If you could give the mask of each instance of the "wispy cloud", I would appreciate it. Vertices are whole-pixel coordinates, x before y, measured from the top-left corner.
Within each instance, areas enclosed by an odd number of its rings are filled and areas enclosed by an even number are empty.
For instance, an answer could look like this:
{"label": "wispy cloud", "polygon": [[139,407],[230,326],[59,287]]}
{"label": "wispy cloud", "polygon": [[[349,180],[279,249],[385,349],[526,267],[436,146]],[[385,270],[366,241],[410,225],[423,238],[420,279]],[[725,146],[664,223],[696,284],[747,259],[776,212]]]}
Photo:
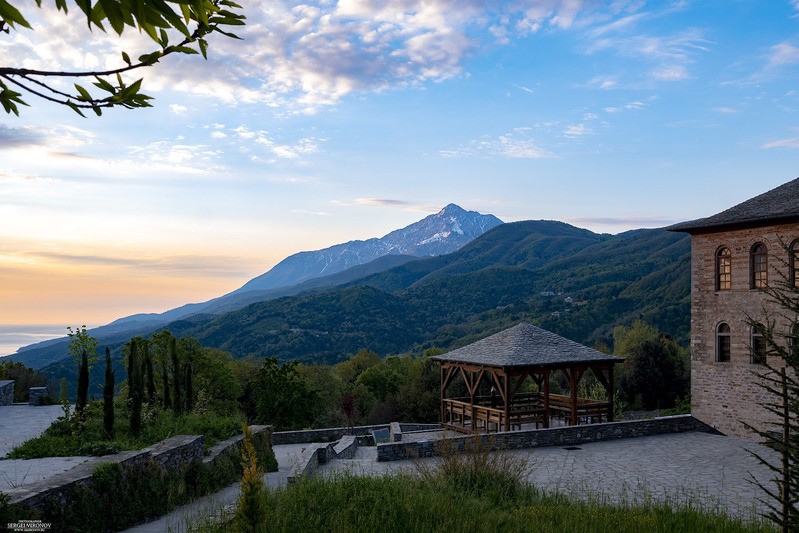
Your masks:
{"label": "wispy cloud", "polygon": [[367,206],[390,207],[398,207],[396,206],[406,207],[414,204],[410,202],[396,199],[376,198],[357,198],[352,202],[356,205]]}
{"label": "wispy cloud", "polygon": [[617,226],[623,226],[628,227],[632,226],[643,227],[661,227],[675,224],[679,220],[663,217],[579,217],[566,219],[568,222],[574,224]]}
{"label": "wispy cloud", "polygon": [[795,137],[793,138],[789,138],[767,142],[761,146],[766,149],[777,148],[799,148],[799,137]]}
{"label": "wispy cloud", "polygon": [[553,157],[552,153],[540,147],[532,135],[533,128],[517,128],[511,132],[501,135],[494,139],[471,140],[466,146],[456,149],[439,151],[439,155],[446,158],[451,158],[481,156],[532,159],[536,159]]}
{"label": "wispy cloud", "polygon": [[[169,59],[169,68],[154,69],[146,79],[147,91],[167,89],[211,97],[229,104],[257,103],[301,113],[314,113],[322,106],[334,104],[351,93],[362,91],[381,91],[393,87],[406,87],[461,76],[466,58],[485,44],[503,43],[544,29],[581,31],[597,11],[604,25],[592,28],[595,47],[620,46],[619,42],[606,43],[602,40],[631,28],[645,15],[584,0],[529,0],[489,3],[477,0],[344,0],[305,6],[282,0],[252,4],[247,10],[247,24],[238,33],[244,40],[214,39],[205,68],[197,68],[197,62]],[[0,43],[0,55],[18,58],[25,67],[47,69],[85,69],[113,67],[123,49],[136,55],[149,51],[150,45],[135,32],[126,32],[121,39],[97,32],[88,44],[78,9],[66,16],[47,4],[26,14],[35,22],[37,37],[47,34],[47,39],[33,43],[22,30]],[[169,109],[175,114],[188,113],[186,106],[176,104]]]}
{"label": "wispy cloud", "polygon": [[583,137],[587,135],[593,135],[595,132],[589,127],[581,123],[582,124],[569,125],[562,134],[571,139],[575,139]]}

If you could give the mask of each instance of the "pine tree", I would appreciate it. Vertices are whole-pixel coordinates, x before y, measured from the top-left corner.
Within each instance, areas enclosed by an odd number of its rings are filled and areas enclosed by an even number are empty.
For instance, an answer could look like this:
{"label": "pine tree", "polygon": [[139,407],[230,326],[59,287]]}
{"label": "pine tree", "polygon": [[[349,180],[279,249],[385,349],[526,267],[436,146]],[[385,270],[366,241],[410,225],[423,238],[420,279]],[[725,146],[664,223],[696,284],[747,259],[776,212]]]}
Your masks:
{"label": "pine tree", "polygon": [[[777,524],[783,532],[799,531],[799,439],[799,275],[795,274],[794,265],[799,269],[799,256],[794,256],[792,264],[786,264],[790,276],[781,275],[781,281],[760,290],[765,294],[767,303],[778,310],[775,314],[764,307],[764,322],[748,315],[747,321],[751,327],[758,329],[766,346],[766,356],[762,371],[754,372],[764,389],[770,393],[772,400],[760,405],[775,416],[778,431],[770,431],[745,424],[747,428],[760,436],[766,446],[775,450],[781,460],[776,464],[751,451],[758,460],[775,474],[776,491],[752,478],[753,482],[764,491],[769,501],[762,500],[770,510],[765,516]],[[783,243],[789,257],[796,252]]]}

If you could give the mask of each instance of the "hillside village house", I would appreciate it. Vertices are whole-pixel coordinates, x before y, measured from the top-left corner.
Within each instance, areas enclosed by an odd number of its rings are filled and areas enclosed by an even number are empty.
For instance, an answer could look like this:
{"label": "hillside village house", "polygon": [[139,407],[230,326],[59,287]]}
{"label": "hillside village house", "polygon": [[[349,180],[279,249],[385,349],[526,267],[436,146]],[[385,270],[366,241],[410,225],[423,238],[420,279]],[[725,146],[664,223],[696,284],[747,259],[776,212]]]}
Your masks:
{"label": "hillside village house", "polygon": [[[776,333],[785,336],[786,342],[799,342],[799,331],[794,318],[777,317],[777,309],[760,289],[774,284],[787,282],[796,286],[799,281],[799,178],[710,217],[671,226],[670,230],[690,233],[692,243],[691,282],[691,398],[693,415],[725,434],[751,438],[742,421],[761,429],[771,429],[772,415],[760,406],[768,397],[753,373],[766,359],[766,347],[756,328],[751,327],[746,317],[758,321],[770,316],[775,319]],[[771,366],[777,368],[783,366],[780,361],[767,360]]]}

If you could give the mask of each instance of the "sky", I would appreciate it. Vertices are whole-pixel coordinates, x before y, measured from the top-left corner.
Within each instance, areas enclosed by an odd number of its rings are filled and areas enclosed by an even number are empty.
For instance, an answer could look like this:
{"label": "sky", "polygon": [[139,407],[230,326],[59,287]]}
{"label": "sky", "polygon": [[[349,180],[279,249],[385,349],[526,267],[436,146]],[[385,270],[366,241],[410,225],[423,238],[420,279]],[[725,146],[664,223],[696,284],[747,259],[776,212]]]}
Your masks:
{"label": "sky", "polygon": [[[109,110],[100,117],[81,118],[71,110],[27,95],[19,116],[0,115],[0,355],[48,336],[65,334],[67,325],[100,325],[134,313],[157,312],[228,293],[295,252],[384,235],[453,203],[509,221],[550,218],[604,233],[663,226],[713,214],[799,176],[799,0],[656,1],[518,0],[509,2],[470,0],[331,0],[308,4],[274,1],[243,3],[247,21],[235,40],[216,35],[209,40],[208,61],[198,56],[169,57],[127,79],[144,78],[143,92],[154,97],[153,109]],[[119,67],[122,49],[134,57],[153,49],[149,39],[132,30],[119,37],[89,30],[77,7],[66,16],[43,3],[15,2],[34,27],[0,34],[0,66],[76,71]]]}

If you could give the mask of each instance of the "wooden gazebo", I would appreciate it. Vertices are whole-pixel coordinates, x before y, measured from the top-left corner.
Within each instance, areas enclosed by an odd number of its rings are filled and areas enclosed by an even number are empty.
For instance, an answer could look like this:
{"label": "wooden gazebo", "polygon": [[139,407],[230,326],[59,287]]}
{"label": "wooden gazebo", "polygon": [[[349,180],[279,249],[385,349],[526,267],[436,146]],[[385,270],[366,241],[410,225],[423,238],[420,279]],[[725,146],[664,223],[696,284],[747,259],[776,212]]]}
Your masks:
{"label": "wooden gazebo", "polygon": [[[551,420],[560,419],[570,425],[613,420],[613,370],[615,364],[623,362],[622,358],[608,355],[529,324],[522,323],[469,345],[432,358],[441,364],[441,421],[445,427],[462,432],[509,431],[527,425],[550,427]],[[578,397],[578,385],[584,374],[591,370],[607,394],[604,401]],[[553,372],[561,370],[568,381],[568,395],[552,394],[550,390],[550,378]],[[462,378],[468,396],[449,398],[446,392],[458,375]],[[535,392],[522,392],[522,387],[528,378],[537,385]]]}

